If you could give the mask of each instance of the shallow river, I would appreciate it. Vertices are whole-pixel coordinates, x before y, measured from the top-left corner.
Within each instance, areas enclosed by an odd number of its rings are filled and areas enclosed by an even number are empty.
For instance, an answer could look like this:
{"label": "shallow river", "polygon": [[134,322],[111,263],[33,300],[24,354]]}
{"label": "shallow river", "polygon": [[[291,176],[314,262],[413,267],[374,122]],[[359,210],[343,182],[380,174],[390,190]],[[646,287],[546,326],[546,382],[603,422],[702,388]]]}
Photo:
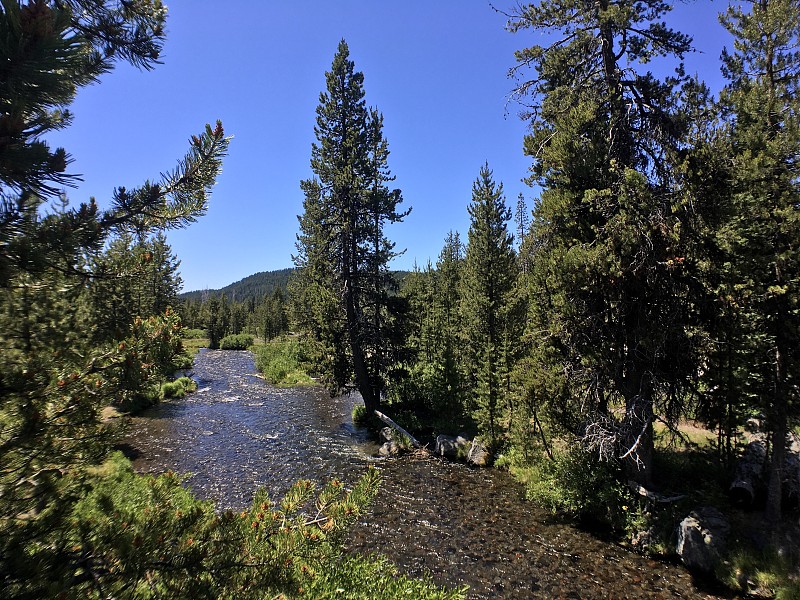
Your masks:
{"label": "shallow river", "polygon": [[353,400],[347,397],[331,399],[319,389],[276,389],[256,377],[251,353],[230,351],[201,352],[196,359],[193,374],[200,390],[183,400],[165,402],[132,421],[127,442],[138,471],[158,473],[170,470],[193,473],[188,483],[199,496],[215,500],[223,508],[240,509],[248,504],[256,488],[264,486],[277,498],[296,480],[303,478],[322,483],[334,476],[351,483],[373,463],[382,471],[382,487],[368,517],[354,529],[347,547],[356,552],[382,552],[412,576],[428,569],[440,585],[470,585],[469,598],[715,598],[695,586],[691,576],[683,568],[643,558],[570,527],[553,522],[547,514],[521,498],[521,488],[503,472],[475,469],[419,455],[390,460],[372,458],[378,448],[352,427],[349,416]]}

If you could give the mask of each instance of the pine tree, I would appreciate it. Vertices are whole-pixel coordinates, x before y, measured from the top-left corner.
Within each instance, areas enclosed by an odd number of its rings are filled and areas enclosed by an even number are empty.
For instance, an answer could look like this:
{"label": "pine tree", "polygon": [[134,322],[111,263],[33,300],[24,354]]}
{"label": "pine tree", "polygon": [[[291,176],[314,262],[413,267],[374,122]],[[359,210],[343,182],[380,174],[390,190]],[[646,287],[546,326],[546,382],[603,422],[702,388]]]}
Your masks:
{"label": "pine tree", "polygon": [[511,218],[511,211],[505,204],[502,184],[496,185],[488,165],[484,165],[473,186],[472,201],[468,209],[471,220],[461,282],[461,304],[468,369],[472,376],[472,398],[475,408],[474,414],[490,445],[497,446],[502,434],[501,417],[506,390],[503,381],[507,373],[503,347],[507,342],[507,316],[508,300],[517,276],[516,257],[513,248],[513,239],[506,227]]}
{"label": "pine tree", "polygon": [[730,81],[724,92],[723,102],[730,114],[733,155],[733,208],[731,221],[727,224],[729,248],[737,263],[734,274],[742,305],[739,320],[734,323],[744,344],[736,349],[748,362],[750,376],[740,390],[763,410],[771,436],[771,453],[766,513],[770,521],[777,522],[781,513],[782,484],[786,442],[790,419],[798,417],[796,381],[799,374],[796,350],[800,336],[800,315],[797,302],[800,282],[800,166],[800,53],[800,6],[792,0],[758,0],[750,3],[750,11],[746,12],[740,7],[731,7],[720,19],[735,38],[734,52],[723,52],[724,71]]}
{"label": "pine tree", "polygon": [[65,185],[74,184],[77,177],[65,172],[71,159],[63,148],[52,150],[42,137],[49,132],[67,127],[73,119],[68,107],[79,88],[88,84],[113,67],[115,59],[121,58],[148,69],[158,58],[162,43],[166,9],[158,2],[132,2],[123,7],[117,2],[86,0],[70,0],[54,3],[36,0],[24,4],[13,0],[3,0],[0,24],[0,55],[4,59],[0,69],[0,181],[3,185],[2,198],[6,203],[23,191],[54,196]]}
{"label": "pine tree", "polygon": [[461,302],[461,284],[464,262],[464,248],[458,232],[449,231],[436,264],[436,273],[438,301],[436,304],[441,312],[441,323],[440,332],[436,337],[440,344],[439,359],[441,366],[441,386],[444,397],[453,409],[463,408],[465,391],[465,370],[464,357],[460,341],[462,331],[460,306]]}
{"label": "pine tree", "polygon": [[[677,202],[670,161],[681,146],[682,126],[676,112],[674,88],[682,76],[661,81],[639,68],[655,57],[682,57],[690,48],[690,39],[669,29],[661,20],[670,7],[661,1],[547,1],[521,6],[508,22],[511,32],[533,29],[557,34],[550,46],[535,46],[519,51],[514,75],[525,77],[532,68],[534,77],[520,82],[516,91],[530,104],[531,132],[525,139],[525,150],[534,160],[530,181],[543,189],[534,214],[532,237],[529,335],[542,375],[533,379],[530,397],[552,398],[551,413],[607,458],[624,457],[629,477],[646,484],[652,475],[654,402],[673,417],[680,385],[694,369],[686,328],[687,292],[681,246],[688,203]],[[607,408],[616,402],[625,403],[625,415],[619,424]],[[552,399],[554,390],[565,395]]]}
{"label": "pine tree", "polygon": [[[44,597],[68,586],[84,572],[81,556],[67,540],[71,525],[70,514],[85,491],[90,472],[107,452],[111,431],[99,421],[99,412],[105,406],[117,404],[158,380],[158,367],[179,349],[179,323],[174,313],[120,324],[122,334],[109,343],[97,344],[90,334],[98,329],[111,330],[107,315],[93,311],[84,299],[96,275],[92,270],[107,244],[127,232],[148,232],[182,226],[202,214],[228,144],[221,126],[209,127],[190,142],[190,151],[175,171],[162,177],[159,183],[128,191],[116,190],[109,209],[102,212],[93,201],[71,208],[65,198],[51,210],[44,203],[57,193],[56,187],[69,182],[66,151],[51,151],[38,136],[63,124],[64,110],[77,90],[113,61],[113,51],[104,56],[93,54],[94,37],[76,30],[76,21],[61,3],[6,1],[0,15],[0,129],[0,273],[0,465],[0,586],[9,597]],[[153,9],[152,3],[138,3],[129,13]],[[109,31],[106,39],[110,44],[117,35]],[[146,63],[156,56],[141,57]],[[91,10],[79,18],[89,19]]]}
{"label": "pine tree", "polygon": [[427,409],[439,415],[455,416],[463,414],[465,394],[465,370],[460,309],[460,282],[464,259],[464,248],[458,233],[450,231],[446,238],[435,267],[429,261],[423,271],[418,266],[405,278],[401,292],[409,305],[409,332],[407,344],[411,356],[409,379],[397,392],[401,401]]}
{"label": "pine tree", "polygon": [[86,302],[90,304],[97,325],[92,332],[93,339],[101,344],[124,336],[135,316],[144,318],[164,314],[168,307],[176,307],[181,280],[178,270],[180,262],[174,255],[163,232],[158,232],[151,236],[143,236],[136,240],[132,234],[124,233],[113,239],[91,266],[92,278],[86,289]]}
{"label": "pine tree", "polygon": [[311,167],[316,177],[300,183],[305,194],[304,214],[299,217],[300,226],[295,263],[299,270],[293,289],[296,317],[312,333],[333,388],[344,389],[353,379],[369,412],[377,408],[387,383],[386,377],[390,354],[389,331],[392,327],[392,303],[387,293],[393,284],[387,266],[396,253],[383,232],[384,225],[401,221],[407,213],[397,213],[397,207],[402,200],[400,190],[390,190],[386,185],[393,180],[387,166],[388,148],[382,133],[382,115],[365,105],[362,73],[355,71],[346,42],[341,41],[326,80],[327,90],[320,95],[315,132],[318,142],[312,145]]}

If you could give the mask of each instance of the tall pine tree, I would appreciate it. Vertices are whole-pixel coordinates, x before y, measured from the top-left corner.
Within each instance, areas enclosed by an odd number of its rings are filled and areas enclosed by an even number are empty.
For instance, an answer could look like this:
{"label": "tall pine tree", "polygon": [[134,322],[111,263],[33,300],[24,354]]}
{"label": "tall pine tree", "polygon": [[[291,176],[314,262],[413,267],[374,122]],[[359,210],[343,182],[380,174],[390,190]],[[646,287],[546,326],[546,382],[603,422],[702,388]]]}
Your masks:
{"label": "tall pine tree", "polygon": [[508,333],[508,301],[517,276],[517,266],[512,237],[506,226],[511,219],[511,211],[505,204],[502,184],[496,185],[488,165],[483,165],[473,187],[472,201],[468,209],[471,220],[461,282],[461,305],[468,365],[468,372],[472,374],[473,399],[476,420],[490,445],[497,446],[502,434],[503,401],[507,393],[503,382],[507,375],[507,367],[504,353]]}
{"label": "tall pine tree", "polygon": [[723,52],[723,69],[730,81],[723,94],[724,104],[730,113],[733,154],[733,218],[727,225],[729,246],[737,261],[737,287],[742,293],[741,317],[736,324],[746,342],[736,350],[747,355],[751,375],[739,391],[754,399],[765,415],[772,439],[766,514],[772,522],[777,522],[781,511],[782,483],[786,441],[790,420],[798,417],[797,379],[800,375],[797,348],[800,337],[800,313],[798,305],[800,278],[800,178],[800,52],[800,7],[795,0],[757,0],[750,3],[750,12],[732,6],[722,17],[722,22],[735,38],[733,52]]}
{"label": "tall pine tree", "polygon": [[375,110],[367,108],[364,98],[363,74],[356,71],[346,43],[342,39],[326,79],[326,91],[320,95],[315,131],[317,142],[312,145],[311,167],[316,177],[300,183],[305,194],[304,214],[299,217],[298,254],[294,259],[299,271],[294,287],[295,312],[318,344],[326,372],[335,388],[346,388],[353,380],[370,412],[378,407],[387,382],[387,370],[391,354],[392,302],[387,292],[393,283],[388,270],[389,261],[395,256],[394,245],[384,234],[384,225],[401,221],[407,213],[398,213],[397,208],[402,201],[400,191],[387,186],[393,179],[388,168],[388,147],[382,132],[383,117]]}

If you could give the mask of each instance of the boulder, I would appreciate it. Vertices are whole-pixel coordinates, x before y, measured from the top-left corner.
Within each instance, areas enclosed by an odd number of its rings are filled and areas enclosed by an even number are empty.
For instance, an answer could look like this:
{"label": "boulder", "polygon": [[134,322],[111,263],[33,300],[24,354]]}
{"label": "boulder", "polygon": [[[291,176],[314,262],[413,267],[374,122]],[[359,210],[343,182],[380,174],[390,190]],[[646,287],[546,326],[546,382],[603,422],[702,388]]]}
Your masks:
{"label": "boulder", "polygon": [[434,453],[435,455],[451,459],[456,459],[458,456],[458,448],[455,437],[444,435],[438,435],[435,441]]}
{"label": "boulder", "polygon": [[467,457],[467,462],[480,467],[484,467],[489,465],[491,461],[491,455],[486,446],[479,438],[475,438],[472,442]]}
{"label": "boulder", "polygon": [[399,455],[402,451],[402,446],[393,440],[384,443],[378,450],[378,454],[383,457],[394,457]]}
{"label": "boulder", "polygon": [[689,569],[710,573],[725,554],[727,538],[730,531],[730,525],[726,517],[718,510],[712,507],[704,507],[690,513],[680,524],[678,528],[678,540],[676,550],[682,561]]}

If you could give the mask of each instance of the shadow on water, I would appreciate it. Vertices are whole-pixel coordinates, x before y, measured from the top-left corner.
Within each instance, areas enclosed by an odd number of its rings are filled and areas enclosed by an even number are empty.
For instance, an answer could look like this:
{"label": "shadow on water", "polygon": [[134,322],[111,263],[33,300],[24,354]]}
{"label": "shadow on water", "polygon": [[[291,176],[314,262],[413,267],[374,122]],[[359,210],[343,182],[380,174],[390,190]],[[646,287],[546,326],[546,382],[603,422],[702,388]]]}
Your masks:
{"label": "shadow on water", "polygon": [[196,358],[193,376],[198,382],[199,391],[180,401],[166,402],[133,419],[124,445],[139,472],[161,473],[167,470],[193,473],[187,482],[200,497],[211,499],[223,508],[240,509],[248,505],[256,488],[265,486],[274,498],[282,495],[295,480],[303,478],[320,483],[335,477],[352,484],[372,463],[382,471],[382,486],[369,515],[355,527],[348,540],[348,549],[362,553],[381,552],[411,575],[429,570],[440,585],[470,585],[470,598],[712,598],[694,586],[691,575],[681,568],[640,557],[563,524],[553,523],[544,512],[521,498],[521,488],[505,473],[471,468],[420,455],[388,460],[373,459],[376,447],[364,433],[353,428],[350,418],[354,397],[330,398],[324,390],[314,388],[278,389],[256,377],[252,355],[246,351],[201,352]]}

